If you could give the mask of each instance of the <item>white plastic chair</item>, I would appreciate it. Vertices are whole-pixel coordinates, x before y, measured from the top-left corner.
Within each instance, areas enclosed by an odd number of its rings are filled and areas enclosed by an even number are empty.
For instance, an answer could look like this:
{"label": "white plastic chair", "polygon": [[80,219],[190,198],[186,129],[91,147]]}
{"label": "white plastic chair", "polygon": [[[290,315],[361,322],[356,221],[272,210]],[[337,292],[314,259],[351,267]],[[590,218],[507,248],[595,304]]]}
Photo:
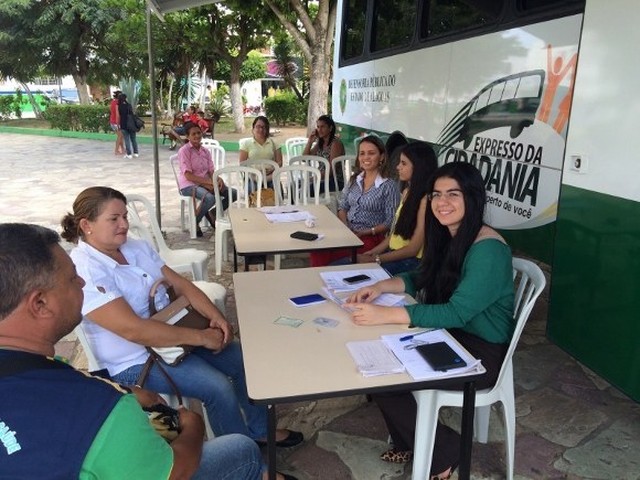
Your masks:
{"label": "white plastic chair", "polygon": [[321,195],[320,202],[326,206],[335,213],[337,213],[337,202],[335,202],[331,195],[330,186],[331,166],[328,160],[322,157],[314,155],[299,155],[290,159],[290,165],[308,165],[316,168],[323,172],[323,177],[322,181],[324,186],[324,191]]}
{"label": "white plastic chair", "polygon": [[[299,164],[282,167],[278,170],[278,176],[273,178],[274,184],[280,186],[276,192],[279,198],[278,205],[308,205],[311,199],[317,206],[319,203],[319,189],[321,178],[320,171],[316,168],[311,166]],[[311,188],[315,188],[311,196]]]}
{"label": "white plastic chair", "polygon": [[[487,443],[491,405],[497,402],[502,402],[505,428],[507,480],[513,480],[515,441],[515,402],[512,358],[520,336],[537,299],[545,288],[546,280],[540,268],[531,261],[519,258],[513,258],[513,273],[516,287],[514,317],[516,321],[516,327],[494,388],[476,391],[474,426],[475,437],[482,443]],[[417,414],[412,479],[427,479],[430,471],[432,455],[439,409],[444,406],[462,407],[463,401],[463,393],[459,391],[431,390],[412,391],[418,407]]]}
{"label": "white plastic chair", "polygon": [[208,252],[193,248],[189,248],[172,250],[167,246],[155,216],[154,206],[143,196],[134,194],[127,194],[127,205],[130,233],[148,242],[159,254],[169,267],[178,272],[187,272],[192,274],[194,280],[204,281],[207,277]]}
{"label": "white plastic chair", "polygon": [[309,139],[305,137],[293,137],[285,140],[285,145],[287,164],[290,164],[291,159],[296,156],[302,155]]}
{"label": "white plastic chair", "polygon": [[[194,199],[189,195],[184,195],[180,192],[180,188],[178,182],[178,174],[179,168],[178,153],[170,156],[170,161],[175,180],[178,193],[181,205],[181,226],[182,230],[186,230],[185,226],[186,220],[186,216],[188,216],[189,225],[188,228],[190,234],[190,238],[193,239],[197,238],[197,230],[195,208]],[[186,210],[187,215],[184,214]]]}
{"label": "white plastic chair", "polygon": [[243,161],[241,165],[254,168],[260,170],[262,174],[263,180],[263,187],[267,186],[269,171],[270,173],[272,180],[277,174],[278,170],[280,167],[277,162],[273,160],[263,159],[249,159],[244,162]]}
{"label": "white plastic chair", "polygon": [[226,152],[224,148],[218,144],[219,145],[206,145],[205,146],[203,142],[202,146],[208,149],[211,153],[212,158],[214,166],[214,170],[226,167]]}
{"label": "white plastic chair", "polygon": [[201,141],[201,145],[206,147],[213,146],[220,146],[220,145],[219,141],[214,139],[208,138],[203,138]]}
{"label": "white plastic chair", "polygon": [[[225,176],[229,178],[235,178],[237,183],[233,187],[238,193],[236,201],[229,204],[229,208],[249,208],[249,193],[254,184],[257,189],[261,189],[263,184],[263,177],[261,171],[257,169],[243,165],[238,166],[228,166],[214,172],[213,177],[214,194],[216,199],[215,244],[215,269],[216,275],[221,275],[222,271],[222,257],[226,258],[227,252],[226,246],[228,238],[228,234],[231,230],[231,224],[227,213],[223,211],[221,196],[218,186],[218,177]],[[257,195],[258,206],[260,206],[260,196]]]}
{"label": "white plastic chair", "polygon": [[339,187],[337,171],[341,171],[343,175],[343,180],[346,184],[350,178],[353,172],[356,160],[356,155],[343,155],[334,158],[331,163],[332,163],[332,173],[335,187],[335,191],[339,193],[340,190]]}

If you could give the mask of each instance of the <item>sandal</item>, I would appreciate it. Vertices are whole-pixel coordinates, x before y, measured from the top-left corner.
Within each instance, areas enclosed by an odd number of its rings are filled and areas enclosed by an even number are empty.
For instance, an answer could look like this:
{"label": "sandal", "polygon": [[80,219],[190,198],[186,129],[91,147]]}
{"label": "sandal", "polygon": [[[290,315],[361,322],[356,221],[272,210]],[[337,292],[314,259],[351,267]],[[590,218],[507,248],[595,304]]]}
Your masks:
{"label": "sandal", "polygon": [[387,462],[400,464],[404,463],[408,463],[412,459],[413,455],[413,450],[399,450],[395,448],[386,451],[380,455],[380,459]]}
{"label": "sandal", "polygon": [[431,476],[430,479],[433,480],[449,480],[452,476],[456,469],[457,469],[458,465],[456,462],[455,464],[453,464],[446,470],[443,472],[448,472],[446,476],[440,476],[440,474]]}

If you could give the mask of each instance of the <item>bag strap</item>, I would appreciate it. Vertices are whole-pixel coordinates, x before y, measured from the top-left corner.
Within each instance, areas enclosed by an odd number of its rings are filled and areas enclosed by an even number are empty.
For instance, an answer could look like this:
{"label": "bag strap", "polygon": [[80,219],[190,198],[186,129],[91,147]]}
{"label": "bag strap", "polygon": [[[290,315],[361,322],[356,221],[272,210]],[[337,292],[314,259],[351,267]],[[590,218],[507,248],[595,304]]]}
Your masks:
{"label": "bag strap", "polygon": [[166,288],[168,296],[170,301],[174,301],[177,297],[173,285],[167,280],[163,277],[155,281],[152,286],[150,291],[149,298],[149,308],[151,316],[157,313],[157,309],[155,303],[155,296],[159,287],[164,284]]}
{"label": "bag strap", "polygon": [[151,347],[146,347],[150,355],[145,363],[137,380],[135,385],[141,388],[143,388],[146,381],[154,364],[156,365],[167,381],[177,398],[180,406],[183,406],[183,398],[177,386],[162,364],[163,363],[161,358]]}

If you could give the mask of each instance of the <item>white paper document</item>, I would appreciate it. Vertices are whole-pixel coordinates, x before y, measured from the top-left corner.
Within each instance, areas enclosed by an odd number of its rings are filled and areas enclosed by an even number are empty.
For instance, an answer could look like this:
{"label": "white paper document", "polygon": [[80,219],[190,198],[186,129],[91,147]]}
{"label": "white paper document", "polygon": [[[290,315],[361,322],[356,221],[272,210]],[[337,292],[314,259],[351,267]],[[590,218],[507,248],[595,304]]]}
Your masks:
{"label": "white paper document", "polygon": [[346,345],[356,364],[358,370],[362,375],[366,377],[404,372],[405,368],[384,343],[381,339],[371,341],[363,341],[347,342]]}
{"label": "white paper document", "polygon": [[262,207],[258,209],[260,212],[264,213],[267,220],[271,223],[280,223],[303,222],[307,220],[317,220],[310,212],[295,206],[277,206],[275,207]]}
{"label": "white paper document", "polygon": [[[354,291],[365,286],[371,285],[379,281],[390,278],[389,274],[382,268],[375,268],[373,269],[360,269],[336,271],[329,271],[321,272],[320,275],[328,289],[336,293]],[[363,274],[371,278],[368,280],[350,284],[344,281],[344,279]]]}
{"label": "white paper document", "polygon": [[[485,370],[480,361],[476,359],[457,343],[446,330],[438,329],[438,330],[410,332],[402,334],[382,335],[382,340],[404,366],[409,374],[416,380],[437,379],[460,375],[464,373],[483,373]],[[438,342],[445,342],[466,362],[467,366],[444,371],[435,371],[415,349],[418,345]]]}
{"label": "white paper document", "polygon": [[[405,305],[405,299],[404,295],[387,293],[383,293],[371,303],[375,305],[384,306],[401,306]],[[335,293],[323,286],[323,291],[328,298],[335,303],[346,310],[349,310],[349,304],[346,304],[346,300],[353,292],[351,291],[347,293]]]}

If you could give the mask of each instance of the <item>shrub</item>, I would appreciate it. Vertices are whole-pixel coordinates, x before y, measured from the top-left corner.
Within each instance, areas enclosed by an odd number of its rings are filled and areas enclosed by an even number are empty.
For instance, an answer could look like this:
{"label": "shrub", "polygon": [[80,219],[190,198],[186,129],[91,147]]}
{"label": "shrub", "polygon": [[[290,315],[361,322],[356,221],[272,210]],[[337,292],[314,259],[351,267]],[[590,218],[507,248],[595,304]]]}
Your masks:
{"label": "shrub", "polygon": [[283,126],[289,123],[295,123],[300,116],[302,110],[306,117],[306,110],[303,103],[300,102],[295,94],[290,92],[283,92],[264,99],[266,115],[279,126]]}
{"label": "shrub", "polygon": [[22,113],[21,111],[22,95],[19,90],[16,95],[0,95],[0,120],[7,120],[13,117],[21,118]]}
{"label": "shrub", "polygon": [[97,105],[62,105],[50,105],[44,113],[44,118],[49,121],[52,129],[89,132],[110,132],[109,117],[110,115],[109,106],[96,104]]}

